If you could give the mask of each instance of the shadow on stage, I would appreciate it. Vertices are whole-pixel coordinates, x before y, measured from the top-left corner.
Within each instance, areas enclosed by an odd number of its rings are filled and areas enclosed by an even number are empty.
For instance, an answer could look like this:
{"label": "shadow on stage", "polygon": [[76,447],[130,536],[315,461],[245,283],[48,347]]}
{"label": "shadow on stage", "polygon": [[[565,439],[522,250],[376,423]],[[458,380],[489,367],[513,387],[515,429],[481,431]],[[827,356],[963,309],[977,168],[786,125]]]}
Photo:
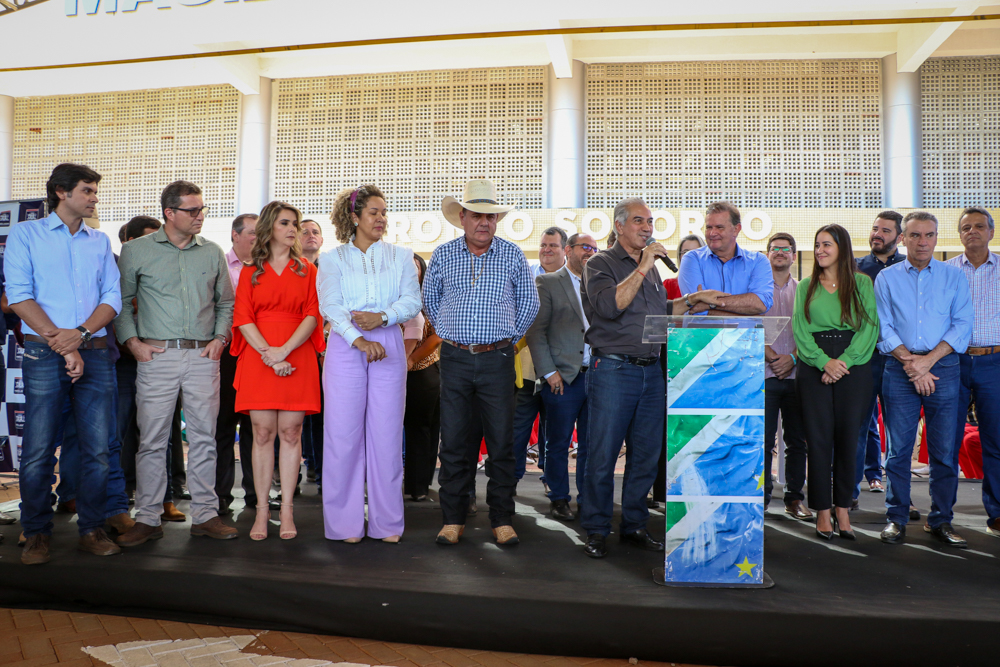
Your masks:
{"label": "shadow on stage", "polygon": [[[529,473],[519,485],[514,525],[522,543],[505,549],[494,544],[484,501],[486,480],[480,473],[480,513],[469,519],[461,544],[449,548],[433,543],[442,519],[433,493],[429,502],[406,502],[406,532],[397,546],[368,539],[356,545],[324,540],[320,498],[307,492],[296,500],[297,540],[281,541],[275,521],[265,542],[252,542],[248,537],[253,512],[236,512],[240,538],[226,542],[188,536],[189,524],[164,524],[165,538],[126,551],[123,556],[100,558],[75,551],[76,531],[71,518],[57,514],[51,564],[23,567],[16,544],[20,524],[0,527],[0,605],[71,610],[233,626],[360,637],[415,644],[556,655],[628,658],[717,665],[841,665],[871,659],[887,665],[996,665],[994,641],[1000,629],[1000,540],[987,533],[978,482],[961,482],[954,526],[969,542],[970,550],[947,549],[922,530],[923,520],[909,524],[906,545],[880,544],[884,496],[862,491],[862,510],[851,514],[859,541],[818,541],[813,526],[784,515],[780,497],[775,498],[765,521],[765,569],[776,584],[770,590],[674,588],[655,585],[652,571],[663,566],[662,556],[620,544],[612,533],[607,559],[591,560],[582,553],[585,535],[577,522],[565,524],[547,517],[549,505],[537,475]],[[913,483],[918,508],[928,506],[926,481]],[[653,512],[651,532],[662,537],[663,512]]]}

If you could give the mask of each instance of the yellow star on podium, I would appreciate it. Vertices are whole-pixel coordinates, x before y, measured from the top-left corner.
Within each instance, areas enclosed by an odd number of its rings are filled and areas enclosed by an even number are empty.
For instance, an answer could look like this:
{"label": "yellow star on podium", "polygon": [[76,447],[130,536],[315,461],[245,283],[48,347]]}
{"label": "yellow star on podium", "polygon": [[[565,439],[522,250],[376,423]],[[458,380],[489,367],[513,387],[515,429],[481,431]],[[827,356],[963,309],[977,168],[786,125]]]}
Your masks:
{"label": "yellow star on podium", "polygon": [[764,483],[765,479],[764,477],[764,473],[762,472],[760,476],[754,478],[757,480],[758,484],[756,488],[758,490],[762,490],[764,487]]}
{"label": "yellow star on podium", "polygon": [[757,564],[751,563],[749,562],[747,557],[745,557],[743,563],[736,565],[740,572],[741,573],[737,576],[741,578],[744,574],[750,577],[754,576],[752,575],[753,568],[757,566]]}

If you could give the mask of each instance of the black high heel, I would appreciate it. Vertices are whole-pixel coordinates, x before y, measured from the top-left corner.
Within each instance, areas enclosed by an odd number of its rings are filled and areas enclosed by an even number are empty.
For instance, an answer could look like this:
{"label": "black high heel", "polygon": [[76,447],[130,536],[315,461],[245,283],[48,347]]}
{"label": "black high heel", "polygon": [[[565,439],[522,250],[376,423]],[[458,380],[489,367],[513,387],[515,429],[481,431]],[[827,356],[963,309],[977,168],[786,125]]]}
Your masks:
{"label": "black high heel", "polygon": [[820,538],[828,541],[832,540],[834,535],[834,531],[823,531],[816,527],[816,533]]}
{"label": "black high heel", "polygon": [[855,541],[856,537],[853,530],[843,529],[839,528],[839,523],[835,515],[832,518],[832,525],[834,529],[841,538],[851,541]]}

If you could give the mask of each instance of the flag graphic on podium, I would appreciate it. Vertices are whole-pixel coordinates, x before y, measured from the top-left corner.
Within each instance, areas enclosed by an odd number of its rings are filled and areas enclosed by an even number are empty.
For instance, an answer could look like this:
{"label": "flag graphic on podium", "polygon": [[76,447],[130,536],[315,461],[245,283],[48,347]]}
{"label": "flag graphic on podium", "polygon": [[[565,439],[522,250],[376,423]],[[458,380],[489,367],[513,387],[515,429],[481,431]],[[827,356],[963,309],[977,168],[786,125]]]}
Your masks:
{"label": "flag graphic on podium", "polygon": [[668,461],[664,582],[712,585],[764,585],[763,561],[764,431],[764,355],[765,333],[763,328],[727,328],[706,323],[696,328],[671,328],[668,337],[667,441]]}

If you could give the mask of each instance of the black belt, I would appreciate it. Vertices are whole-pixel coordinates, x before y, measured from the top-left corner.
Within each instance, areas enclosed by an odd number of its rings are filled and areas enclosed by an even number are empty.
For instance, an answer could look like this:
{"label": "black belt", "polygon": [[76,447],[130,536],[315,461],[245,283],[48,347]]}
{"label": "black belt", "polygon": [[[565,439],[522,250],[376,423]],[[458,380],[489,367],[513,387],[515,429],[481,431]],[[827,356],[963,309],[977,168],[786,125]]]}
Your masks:
{"label": "black belt", "polygon": [[444,338],[443,342],[459,349],[465,350],[474,355],[479,353],[488,352],[504,348],[511,345],[511,339],[507,338],[494,343],[484,344],[475,344],[467,345],[458,343]]}
{"label": "black belt", "polygon": [[[98,349],[107,349],[107,338],[103,337],[92,338],[89,342],[81,342],[77,349],[85,350]],[[48,339],[41,336],[30,334],[24,334],[24,340],[38,343],[48,343]]]}
{"label": "black belt", "polygon": [[593,355],[596,356],[621,361],[634,365],[642,367],[648,366],[658,362],[659,358],[657,356],[647,357],[639,357],[628,355],[608,353],[602,353],[594,350]]}

